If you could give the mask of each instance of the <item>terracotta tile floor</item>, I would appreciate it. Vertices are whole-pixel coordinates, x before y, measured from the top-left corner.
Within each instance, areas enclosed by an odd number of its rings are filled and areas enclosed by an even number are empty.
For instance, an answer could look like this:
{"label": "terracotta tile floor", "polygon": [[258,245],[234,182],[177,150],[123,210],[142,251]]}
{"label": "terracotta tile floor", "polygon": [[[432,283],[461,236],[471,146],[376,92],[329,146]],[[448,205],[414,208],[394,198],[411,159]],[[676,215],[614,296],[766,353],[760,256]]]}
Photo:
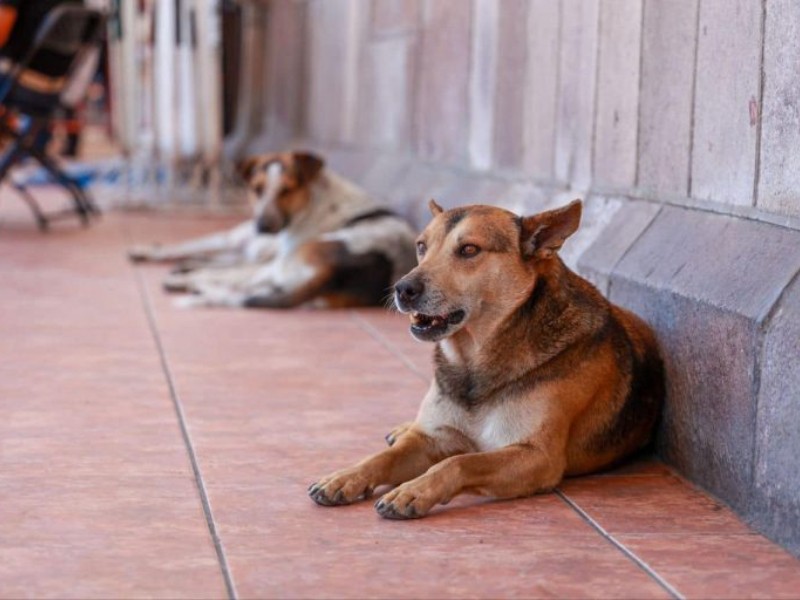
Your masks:
{"label": "terracotta tile floor", "polygon": [[176,309],[158,286],[164,267],[132,267],[124,258],[124,247],[132,241],[176,239],[226,226],[232,219],[180,215],[112,214],[85,231],[67,223],[45,236],[37,232],[18,201],[0,194],[0,597],[163,597],[407,597],[742,597],[796,598],[800,593],[800,562],[743,525],[732,513],[657,462],[646,459],[612,473],[565,482],[558,493],[505,503],[463,497],[421,521],[395,522],[380,520],[369,503],[333,509],[315,506],[305,495],[308,483],[383,446],[382,436],[395,424],[412,418],[430,375],[429,347],[410,340],[403,319],[377,310],[332,312],[274,312]]}

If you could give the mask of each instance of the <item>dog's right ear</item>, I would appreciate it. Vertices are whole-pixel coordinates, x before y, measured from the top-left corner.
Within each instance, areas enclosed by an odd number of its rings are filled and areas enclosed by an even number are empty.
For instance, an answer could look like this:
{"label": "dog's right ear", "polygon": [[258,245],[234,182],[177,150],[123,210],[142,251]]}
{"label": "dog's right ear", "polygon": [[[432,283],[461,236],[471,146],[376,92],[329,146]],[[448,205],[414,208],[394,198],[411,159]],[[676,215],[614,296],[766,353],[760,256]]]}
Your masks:
{"label": "dog's right ear", "polygon": [[258,157],[248,157],[237,162],[236,167],[238,173],[245,181],[249,181],[251,177],[256,166],[261,159]]}
{"label": "dog's right ear", "polygon": [[429,199],[429,208],[431,212],[434,217],[444,212],[444,209],[433,199]]}
{"label": "dog's right ear", "polygon": [[521,219],[521,251],[524,258],[530,258],[536,256],[544,258],[550,256],[560,249],[566,239],[576,231],[580,223],[582,211],[582,204],[580,200],[575,200],[566,206]]}
{"label": "dog's right ear", "polygon": [[292,157],[297,180],[300,185],[306,185],[312,181],[320,172],[323,168],[325,164],[322,158],[314,154],[307,152],[294,152]]}

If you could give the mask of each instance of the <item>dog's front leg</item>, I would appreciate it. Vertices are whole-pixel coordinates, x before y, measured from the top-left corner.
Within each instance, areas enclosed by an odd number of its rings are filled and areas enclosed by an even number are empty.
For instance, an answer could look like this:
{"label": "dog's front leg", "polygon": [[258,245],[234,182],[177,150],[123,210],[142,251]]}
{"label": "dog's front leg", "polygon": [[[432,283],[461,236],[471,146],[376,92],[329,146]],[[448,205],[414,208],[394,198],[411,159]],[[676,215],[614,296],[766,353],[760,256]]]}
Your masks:
{"label": "dog's front leg", "polygon": [[555,487],[562,478],[565,466],[564,456],[553,456],[541,448],[531,444],[518,444],[493,451],[458,455],[446,459],[432,467],[424,474],[399,486],[382,497],[375,507],[384,518],[401,519],[422,517],[438,504],[446,504],[454,497],[462,493],[470,493],[499,498],[511,498],[529,495]]}
{"label": "dog's front leg", "polygon": [[252,221],[247,221],[227,231],[213,234],[174,244],[163,245],[159,244],[141,244],[132,246],[128,250],[128,256],[133,262],[148,261],[170,261],[201,257],[207,257],[220,252],[229,251],[236,251],[241,252],[248,240],[256,234]]}
{"label": "dog's front leg", "polygon": [[335,472],[309,487],[309,495],[316,503],[327,506],[349,504],[357,500],[369,498],[375,488],[381,485],[395,485],[414,478],[423,473],[443,457],[438,442],[417,429],[410,429],[389,448],[365,459],[352,467]]}

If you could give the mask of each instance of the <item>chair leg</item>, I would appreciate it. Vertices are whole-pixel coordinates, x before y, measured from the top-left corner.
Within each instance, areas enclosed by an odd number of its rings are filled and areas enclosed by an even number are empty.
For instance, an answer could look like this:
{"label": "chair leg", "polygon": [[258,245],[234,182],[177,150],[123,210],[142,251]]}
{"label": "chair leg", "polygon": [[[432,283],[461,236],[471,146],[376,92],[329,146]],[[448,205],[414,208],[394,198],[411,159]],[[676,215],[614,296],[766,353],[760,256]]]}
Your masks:
{"label": "chair leg", "polygon": [[99,211],[77,183],[59,168],[55,161],[54,161],[38,148],[30,148],[30,153],[71,195],[78,215],[84,225],[88,225],[89,221],[91,215],[99,213]]}
{"label": "chair leg", "polygon": [[35,216],[39,229],[44,232],[49,229],[49,221],[36,200],[30,193],[24,185],[15,184],[13,187],[27,204]]}
{"label": "chair leg", "polygon": [[[31,156],[61,185],[66,189],[72,198],[76,213],[85,227],[90,221],[90,217],[99,215],[100,211],[88,193],[61,169],[56,162],[45,153],[36,143],[38,133],[43,123],[33,122],[22,131],[16,131],[3,121],[0,124],[0,131],[9,135],[13,140],[10,146],[0,157],[0,183],[5,178],[10,168],[24,156]],[[15,184],[14,187],[33,212],[40,230],[46,231],[49,226],[49,220],[33,196],[24,185]]]}
{"label": "chair leg", "polygon": [[[10,169],[24,154],[20,138],[3,123],[0,126],[0,130],[6,134],[10,133],[13,141],[0,158],[0,183],[5,179]],[[12,186],[21,196],[28,205],[34,215],[38,226],[41,231],[46,231],[49,225],[48,220],[35,198],[22,186],[14,184]]]}

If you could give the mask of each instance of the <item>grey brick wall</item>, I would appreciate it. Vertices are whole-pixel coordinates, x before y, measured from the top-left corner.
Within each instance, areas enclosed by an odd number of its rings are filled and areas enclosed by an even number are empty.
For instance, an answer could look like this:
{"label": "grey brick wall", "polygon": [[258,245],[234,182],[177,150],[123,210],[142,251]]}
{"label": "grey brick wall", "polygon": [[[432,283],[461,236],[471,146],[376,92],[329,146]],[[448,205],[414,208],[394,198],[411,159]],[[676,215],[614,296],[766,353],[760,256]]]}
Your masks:
{"label": "grey brick wall", "polygon": [[325,151],[331,164],[395,206],[421,227],[427,219],[426,200],[433,195],[445,205],[473,202],[495,203],[519,212],[534,212],[580,196],[586,200],[584,226],[564,248],[564,258],[618,303],[633,308],[655,326],[666,355],[670,392],[658,443],[660,455],[792,550],[800,553],[800,480],[794,458],[800,454],[800,135],[800,3],[791,0],[265,0],[271,25],[267,28],[266,131],[250,144],[254,150],[298,141]]}

